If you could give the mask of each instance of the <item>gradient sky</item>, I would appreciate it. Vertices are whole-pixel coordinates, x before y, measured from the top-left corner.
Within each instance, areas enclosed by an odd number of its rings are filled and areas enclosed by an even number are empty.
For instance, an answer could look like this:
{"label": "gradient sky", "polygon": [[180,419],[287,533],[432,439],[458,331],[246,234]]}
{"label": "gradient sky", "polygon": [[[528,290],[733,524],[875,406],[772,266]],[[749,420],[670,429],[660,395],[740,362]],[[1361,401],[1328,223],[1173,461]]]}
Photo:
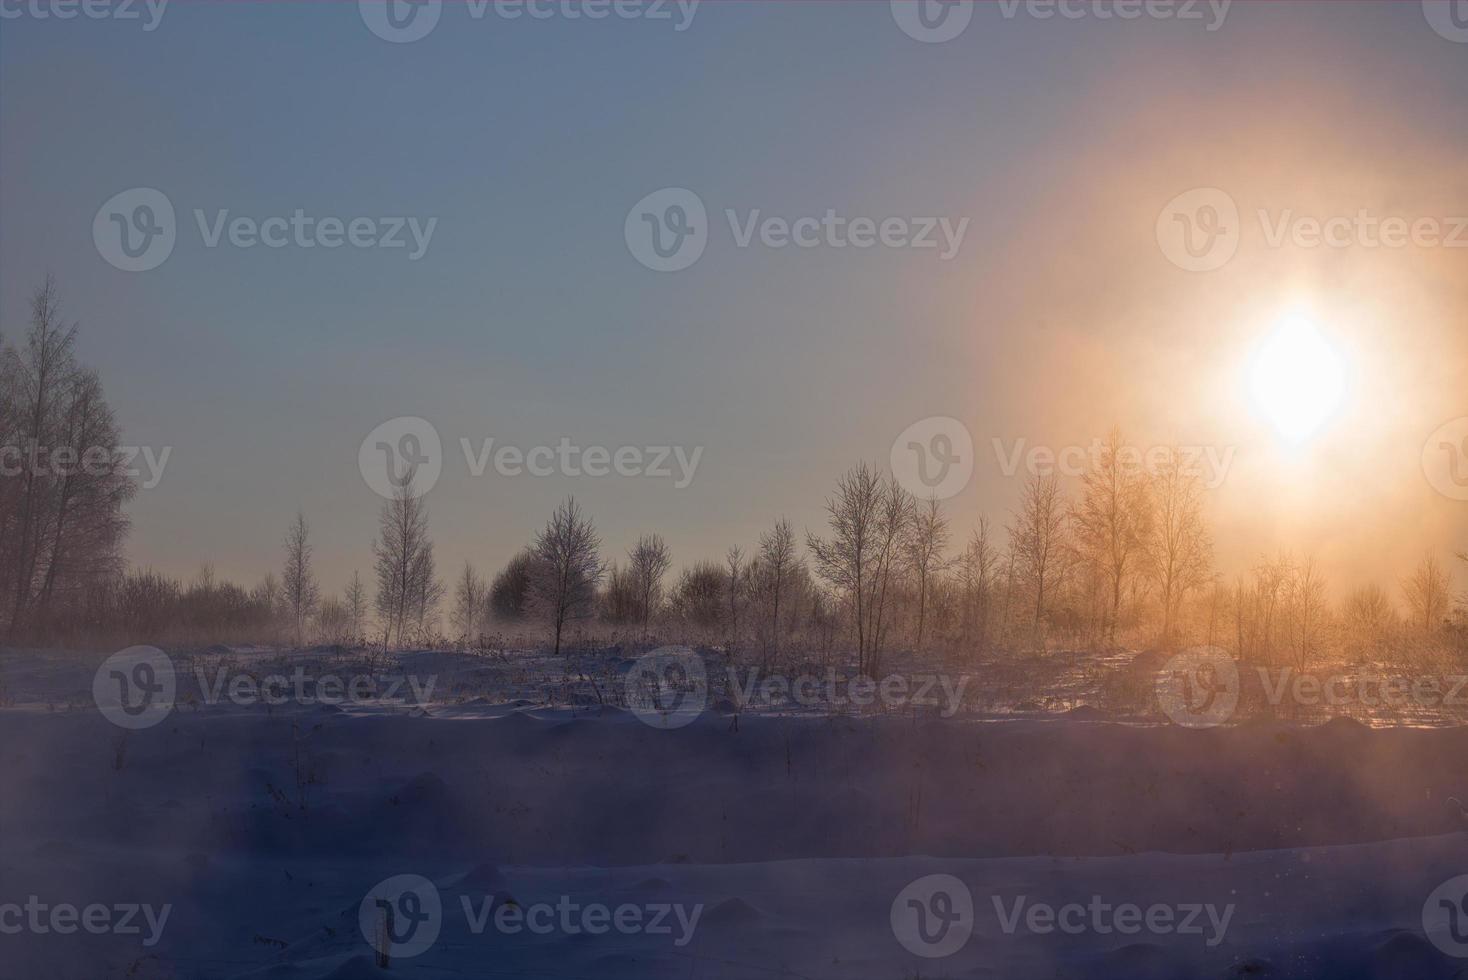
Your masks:
{"label": "gradient sky", "polygon": [[[185,576],[210,560],[221,575],[251,582],[280,563],[283,532],[298,507],[312,523],[323,586],[335,592],[354,568],[368,573],[378,500],[357,473],[357,446],[376,424],[402,414],[429,418],[445,440],[446,472],[428,498],[442,572],[500,566],[568,492],[582,500],[615,554],[648,529],[664,533],[680,564],[750,544],[779,514],[818,529],[823,498],[840,472],[859,459],[885,463],[894,437],[914,421],[944,414],[964,421],[978,446],[976,478],[948,507],[962,535],[984,511],[1002,523],[1020,488],[997,467],[991,439],[1064,447],[1119,424],[1137,440],[1237,446],[1234,470],[1209,502],[1225,572],[1282,548],[1316,551],[1337,583],[1399,575],[1429,546],[1443,555],[1468,546],[1468,505],[1433,491],[1419,464],[1427,435],[1468,410],[1468,249],[1267,248],[1248,212],[1468,216],[1468,47],[1435,34],[1418,3],[1235,3],[1216,32],[1195,21],[1042,20],[982,2],[965,34],[944,44],[920,44],[897,28],[887,2],[703,2],[684,32],[669,21],[474,18],[455,0],[427,38],[391,45],[367,30],[355,2],[173,2],[152,33],[133,20],[0,21],[0,325],[11,340],[25,327],[28,294],[50,270],[131,443],[174,447],[163,482],[132,504],[131,559]],[[1304,302],[1351,366],[1344,410],[1305,448],[1285,450],[1240,394],[1242,366],[1279,311]],[[952,262],[929,251],[735,248],[723,209],[780,215],[969,217],[967,240]],[[253,215],[438,217],[429,253],[413,263],[401,251],[204,248],[191,209]],[[696,482],[469,476],[458,438],[504,443],[704,446]],[[1154,238],[1158,212],[1179,192],[1223,187],[1247,214],[1239,256],[1217,273],[1188,273],[1169,263]],[[708,206],[714,230],[704,257],[684,272],[658,274],[636,263],[623,240],[623,219],[642,196],[669,185],[694,189]],[[159,269],[129,274],[107,264],[92,243],[92,217],[113,193],[140,186],[162,189],[179,212],[179,244]]]}

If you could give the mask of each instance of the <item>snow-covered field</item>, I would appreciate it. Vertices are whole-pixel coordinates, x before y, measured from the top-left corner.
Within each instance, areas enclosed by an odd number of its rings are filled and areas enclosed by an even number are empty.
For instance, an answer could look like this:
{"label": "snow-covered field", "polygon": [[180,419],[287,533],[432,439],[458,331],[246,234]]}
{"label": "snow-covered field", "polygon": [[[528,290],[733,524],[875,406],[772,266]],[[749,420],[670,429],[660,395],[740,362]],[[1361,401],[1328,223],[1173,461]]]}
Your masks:
{"label": "snow-covered field", "polygon": [[[1468,821],[1455,799],[1468,799],[1468,731],[1456,727],[1372,729],[1343,718],[1315,728],[1254,720],[1202,731],[1088,710],[1056,714],[944,709],[920,704],[886,710],[748,709],[736,717],[725,689],[680,728],[621,706],[628,658],[403,654],[372,660],[351,651],[217,651],[175,659],[178,703],[146,727],[125,728],[103,716],[91,692],[102,655],[5,651],[0,737],[0,979],[272,977],[819,978],[1432,978],[1468,975],[1468,889]],[[314,696],[369,673],[380,681],[363,696],[323,705]],[[288,686],[251,687],[274,673]]]}

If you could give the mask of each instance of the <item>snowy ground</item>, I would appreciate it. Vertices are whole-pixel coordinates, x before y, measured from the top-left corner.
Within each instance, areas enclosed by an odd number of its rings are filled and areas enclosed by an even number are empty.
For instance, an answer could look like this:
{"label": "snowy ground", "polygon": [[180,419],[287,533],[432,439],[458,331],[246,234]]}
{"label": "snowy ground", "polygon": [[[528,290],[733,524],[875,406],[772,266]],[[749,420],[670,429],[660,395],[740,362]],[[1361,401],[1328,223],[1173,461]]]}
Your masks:
{"label": "snowy ground", "polygon": [[[658,727],[619,705],[628,659],[610,655],[576,661],[422,653],[369,662],[359,653],[222,651],[176,658],[179,703],[152,726],[127,731],[105,718],[92,698],[92,679],[103,656],[5,651],[0,722],[0,979],[273,977],[818,978],[1425,978],[1468,976],[1468,933],[1453,931],[1468,885],[1468,821],[1453,797],[1468,800],[1468,729],[1368,728],[1346,719],[1311,728],[1257,720],[1201,731],[1083,709],[1049,717],[915,705],[885,710],[753,707],[735,718],[723,687],[685,727]],[[300,665],[312,696],[324,677],[406,679],[397,692],[331,705],[206,697],[212,684],[293,672]]]}

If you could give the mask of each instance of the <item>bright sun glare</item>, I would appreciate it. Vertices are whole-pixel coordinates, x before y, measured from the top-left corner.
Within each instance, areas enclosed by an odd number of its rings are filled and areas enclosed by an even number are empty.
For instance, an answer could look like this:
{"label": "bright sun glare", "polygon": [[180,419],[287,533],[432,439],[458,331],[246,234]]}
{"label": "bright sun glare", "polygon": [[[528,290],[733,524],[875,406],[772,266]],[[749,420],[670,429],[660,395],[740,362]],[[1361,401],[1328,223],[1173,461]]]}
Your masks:
{"label": "bright sun glare", "polygon": [[1340,358],[1309,317],[1298,313],[1282,317],[1274,333],[1267,339],[1254,358],[1250,379],[1254,402],[1284,437],[1294,443],[1299,443],[1318,430],[1338,410],[1344,391],[1344,374]]}

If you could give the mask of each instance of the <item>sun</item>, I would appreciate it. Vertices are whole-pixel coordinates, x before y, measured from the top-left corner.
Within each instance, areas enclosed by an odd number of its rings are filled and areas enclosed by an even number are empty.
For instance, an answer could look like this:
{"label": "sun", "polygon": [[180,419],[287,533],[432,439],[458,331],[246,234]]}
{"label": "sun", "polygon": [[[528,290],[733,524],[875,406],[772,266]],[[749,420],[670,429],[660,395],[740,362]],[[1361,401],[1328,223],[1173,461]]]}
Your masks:
{"label": "sun", "polygon": [[1281,318],[1274,332],[1257,351],[1250,370],[1250,385],[1254,403],[1286,440],[1298,444],[1320,429],[1339,409],[1344,393],[1345,381],[1341,358],[1310,317],[1300,313],[1289,313]]}

